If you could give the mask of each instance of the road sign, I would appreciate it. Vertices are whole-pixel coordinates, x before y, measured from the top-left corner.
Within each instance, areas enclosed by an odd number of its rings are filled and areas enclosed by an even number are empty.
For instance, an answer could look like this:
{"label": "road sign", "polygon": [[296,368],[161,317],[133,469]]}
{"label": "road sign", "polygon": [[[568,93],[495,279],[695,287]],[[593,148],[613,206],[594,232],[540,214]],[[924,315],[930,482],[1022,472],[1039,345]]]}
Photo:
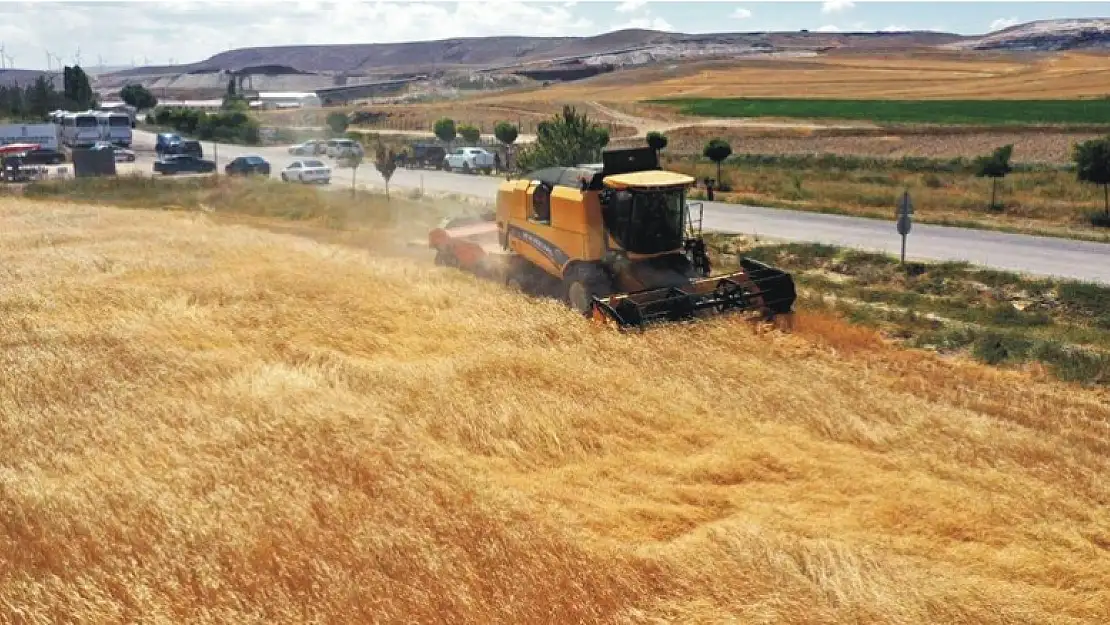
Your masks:
{"label": "road sign", "polygon": [[914,211],[913,205],[907,189],[903,194],[898,204],[896,216],[896,224],[897,232],[902,236],[901,263],[905,264],[906,244],[906,238],[912,227],[912,220],[911,216]]}
{"label": "road sign", "polygon": [[909,215],[900,215],[897,220],[897,230],[900,235],[907,235],[910,231],[913,224]]}
{"label": "road sign", "polygon": [[907,189],[903,194],[899,202],[897,213],[898,216],[907,215],[912,215],[914,212],[914,208]]}

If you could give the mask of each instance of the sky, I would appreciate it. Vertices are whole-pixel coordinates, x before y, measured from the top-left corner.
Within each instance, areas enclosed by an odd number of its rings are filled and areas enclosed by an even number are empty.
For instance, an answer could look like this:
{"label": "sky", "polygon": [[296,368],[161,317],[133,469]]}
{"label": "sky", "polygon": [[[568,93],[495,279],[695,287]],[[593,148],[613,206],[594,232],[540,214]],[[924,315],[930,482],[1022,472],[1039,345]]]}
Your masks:
{"label": "sky", "polygon": [[376,43],[499,35],[588,36],[625,28],[645,28],[689,33],[817,30],[828,31],[929,30],[979,35],[1025,21],[1059,18],[1110,17],[1110,2],[891,2],[856,0],[741,2],[655,1],[590,2],[503,0],[479,0],[455,2],[411,2],[283,0],[162,1],[154,0],[65,2],[49,0],[23,2],[0,0],[0,44],[4,68],[41,69],[67,64],[122,66],[196,62],[225,50],[256,46],[339,43]]}

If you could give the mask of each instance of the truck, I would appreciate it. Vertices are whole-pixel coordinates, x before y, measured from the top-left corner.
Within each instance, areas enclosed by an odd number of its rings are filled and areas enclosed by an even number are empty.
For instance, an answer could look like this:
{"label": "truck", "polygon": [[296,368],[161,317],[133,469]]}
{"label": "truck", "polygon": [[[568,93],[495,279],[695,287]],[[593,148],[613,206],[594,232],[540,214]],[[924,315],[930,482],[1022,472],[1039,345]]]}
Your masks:
{"label": "truck", "polygon": [[10,124],[0,125],[0,145],[17,144],[37,144],[42,148],[53,150],[59,150],[59,135],[58,126],[52,123],[40,123],[36,124]]}

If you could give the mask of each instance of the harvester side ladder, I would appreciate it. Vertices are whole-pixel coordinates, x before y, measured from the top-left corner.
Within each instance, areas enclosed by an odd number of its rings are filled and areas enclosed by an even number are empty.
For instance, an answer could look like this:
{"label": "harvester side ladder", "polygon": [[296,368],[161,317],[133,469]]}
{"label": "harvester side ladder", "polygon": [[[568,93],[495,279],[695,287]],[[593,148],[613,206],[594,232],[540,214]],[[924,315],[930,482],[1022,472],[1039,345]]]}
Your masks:
{"label": "harvester side ladder", "polygon": [[[691,203],[687,202],[687,238],[700,238],[702,233],[704,214],[704,207],[702,202],[697,202]],[[698,213],[696,220],[694,217],[694,208],[697,207]]]}

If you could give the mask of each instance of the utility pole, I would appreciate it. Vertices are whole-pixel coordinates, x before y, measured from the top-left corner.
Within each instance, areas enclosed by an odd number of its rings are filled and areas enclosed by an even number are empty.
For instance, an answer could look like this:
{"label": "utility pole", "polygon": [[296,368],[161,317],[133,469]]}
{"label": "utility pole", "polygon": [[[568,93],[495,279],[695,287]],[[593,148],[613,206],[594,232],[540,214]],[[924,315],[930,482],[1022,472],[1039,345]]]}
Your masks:
{"label": "utility pole", "polygon": [[914,210],[908,190],[905,190],[897,207],[896,216],[897,221],[896,225],[898,233],[900,234],[902,239],[901,252],[901,264],[905,265],[907,235],[911,232],[912,222],[911,216]]}

